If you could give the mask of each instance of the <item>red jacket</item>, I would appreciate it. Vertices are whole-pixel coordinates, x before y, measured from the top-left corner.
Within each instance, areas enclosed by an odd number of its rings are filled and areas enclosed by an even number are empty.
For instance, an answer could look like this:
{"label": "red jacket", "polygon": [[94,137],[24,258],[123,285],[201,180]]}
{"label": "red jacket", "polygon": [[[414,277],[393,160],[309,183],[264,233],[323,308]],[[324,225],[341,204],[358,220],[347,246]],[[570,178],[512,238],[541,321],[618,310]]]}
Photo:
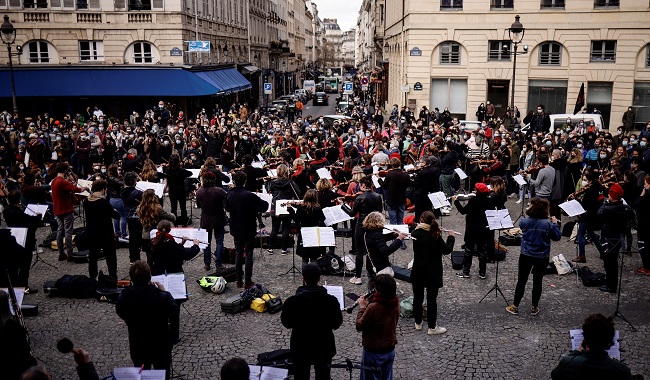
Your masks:
{"label": "red jacket", "polygon": [[53,206],[53,211],[55,216],[60,216],[74,211],[73,197],[75,192],[82,192],[83,190],[61,177],[58,176],[51,182]]}

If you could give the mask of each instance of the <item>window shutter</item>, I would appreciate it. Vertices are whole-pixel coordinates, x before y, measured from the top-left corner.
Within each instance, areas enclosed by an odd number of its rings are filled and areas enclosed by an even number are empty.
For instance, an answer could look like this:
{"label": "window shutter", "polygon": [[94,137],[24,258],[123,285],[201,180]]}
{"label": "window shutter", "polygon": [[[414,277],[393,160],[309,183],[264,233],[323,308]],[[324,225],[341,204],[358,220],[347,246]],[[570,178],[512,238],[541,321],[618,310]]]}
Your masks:
{"label": "window shutter", "polygon": [[100,9],[100,4],[99,0],[89,0],[89,9]]}
{"label": "window shutter", "polygon": [[12,8],[21,8],[21,1],[19,0],[9,0],[9,7]]}
{"label": "window shutter", "polygon": [[163,1],[164,0],[152,0],[152,9],[163,9],[164,6]]}
{"label": "window shutter", "polygon": [[70,9],[74,9],[75,7],[75,1],[73,0],[63,0],[63,8]]}
{"label": "window shutter", "polygon": [[0,8],[5,8],[6,6],[6,0],[0,0]]}
{"label": "window shutter", "polygon": [[126,0],[114,0],[114,8],[117,9],[121,10],[126,9]]}

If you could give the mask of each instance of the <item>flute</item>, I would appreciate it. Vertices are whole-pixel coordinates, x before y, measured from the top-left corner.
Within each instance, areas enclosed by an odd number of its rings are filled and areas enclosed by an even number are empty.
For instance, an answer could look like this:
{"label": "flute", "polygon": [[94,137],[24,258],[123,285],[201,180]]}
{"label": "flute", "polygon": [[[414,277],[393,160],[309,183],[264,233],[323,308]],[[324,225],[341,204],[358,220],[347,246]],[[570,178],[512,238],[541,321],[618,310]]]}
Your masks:
{"label": "flute", "polygon": [[[383,227],[384,230],[387,230],[398,234],[402,234],[403,232],[396,229],[386,228],[388,227]],[[410,233],[405,233],[406,237],[407,238],[411,240],[417,240],[417,239],[413,237]]]}
{"label": "flute", "polygon": [[[171,234],[170,234],[172,237],[177,238],[183,240],[190,241],[195,240],[188,237],[183,236],[179,236]],[[208,245],[208,243],[197,239],[199,243],[203,244]]]}
{"label": "flute", "polygon": [[455,235],[461,235],[462,237],[462,234],[458,232],[455,231],[442,228],[440,228],[441,231],[454,234]]}

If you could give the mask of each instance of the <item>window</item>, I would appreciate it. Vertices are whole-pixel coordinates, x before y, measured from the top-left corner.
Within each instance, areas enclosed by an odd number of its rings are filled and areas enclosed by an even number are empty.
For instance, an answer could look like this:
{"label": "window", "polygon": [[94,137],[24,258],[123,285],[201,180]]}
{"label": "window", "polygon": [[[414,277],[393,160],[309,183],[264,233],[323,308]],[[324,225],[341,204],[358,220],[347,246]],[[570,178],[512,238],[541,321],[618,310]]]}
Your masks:
{"label": "window", "polygon": [[493,40],[489,42],[488,61],[510,61],[511,59],[510,48],[511,50],[511,41],[504,40],[504,41]]}
{"label": "window", "polygon": [[430,109],[437,107],[441,109],[448,107],[451,114],[461,119],[465,119],[467,110],[467,97],[468,91],[466,79],[438,78],[433,78],[431,84]]}
{"label": "window", "polygon": [[79,41],[80,61],[104,61],[103,43],[102,41]]}
{"label": "window", "polygon": [[606,40],[600,41],[592,41],[591,54],[591,62],[616,62],[616,41],[612,40]]}
{"label": "window", "polygon": [[447,64],[460,64],[460,45],[455,42],[445,42],[440,45],[440,65]]}
{"label": "window", "polygon": [[153,63],[153,58],[152,47],[150,43],[144,42],[136,42],[133,46],[133,57],[134,63]]}
{"label": "window", "polygon": [[644,125],[646,120],[650,120],[650,82],[635,82],[634,85],[633,106],[635,111],[635,115],[636,123],[635,129],[641,130]]}
{"label": "window", "polygon": [[28,43],[28,55],[29,63],[50,63],[49,44],[45,41],[33,41]]}
{"label": "window", "polygon": [[620,2],[619,0],[594,0],[594,8],[609,7],[618,7]]}
{"label": "window", "polygon": [[562,48],[560,44],[555,42],[547,42],[540,45],[539,61],[539,65],[544,66],[561,66],[561,54]]}
{"label": "window", "polygon": [[380,25],[383,25],[384,21],[384,5],[382,4],[379,9],[380,15]]}
{"label": "window", "polygon": [[25,9],[42,8],[47,8],[48,4],[47,0],[23,0],[23,5]]}
{"label": "window", "polygon": [[564,80],[529,80],[528,99],[528,104],[533,105],[544,104],[548,113],[565,113],[567,105],[567,94],[568,82]]}
{"label": "window", "polygon": [[514,0],[491,0],[491,9],[510,9],[514,8]]}
{"label": "window", "polygon": [[462,10],[463,6],[463,4],[462,0],[441,0],[441,7],[440,5],[441,10]]}
{"label": "window", "polygon": [[647,47],[646,52],[646,63],[645,61],[646,68],[650,68],[650,43]]}
{"label": "window", "polygon": [[542,9],[549,8],[559,8],[563,9],[565,6],[565,0],[541,0],[540,8]]}

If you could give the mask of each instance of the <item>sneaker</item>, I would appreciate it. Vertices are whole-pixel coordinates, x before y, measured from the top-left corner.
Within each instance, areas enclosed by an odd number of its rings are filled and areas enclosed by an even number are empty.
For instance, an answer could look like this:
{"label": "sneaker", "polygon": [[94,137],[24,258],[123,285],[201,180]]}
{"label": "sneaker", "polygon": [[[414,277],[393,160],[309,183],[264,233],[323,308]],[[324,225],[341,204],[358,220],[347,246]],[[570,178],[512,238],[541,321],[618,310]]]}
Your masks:
{"label": "sneaker", "polygon": [[363,284],[361,278],[353,277],[348,281],[352,284],[359,285]]}
{"label": "sneaker", "polygon": [[518,196],[518,194],[516,193],[511,193],[509,196],[509,198],[514,198]]}
{"label": "sneaker", "polygon": [[274,254],[274,250],[272,249],[268,249],[267,251],[269,255],[273,255]]}
{"label": "sneaker", "polygon": [[486,279],[486,274],[484,273],[479,273],[478,275],[480,279]]}
{"label": "sneaker", "polygon": [[438,326],[434,327],[436,328],[429,328],[427,332],[428,335],[437,335],[444,334],[447,330],[446,328]]}
{"label": "sneaker", "polygon": [[407,249],[407,245],[406,244],[402,244],[401,248],[402,250],[406,250]]}
{"label": "sneaker", "polygon": [[611,288],[606,285],[602,285],[604,286],[600,286],[599,289],[600,291],[608,293],[615,293],[618,291],[615,289]]}
{"label": "sneaker", "polygon": [[470,274],[467,274],[463,272],[460,272],[456,273],[456,276],[460,278],[470,278]]}
{"label": "sneaker", "polygon": [[415,323],[415,330],[419,331],[422,330],[422,324]]}
{"label": "sneaker", "polygon": [[288,255],[290,253],[289,250],[285,249],[284,248],[281,252],[281,255]]}
{"label": "sneaker", "polygon": [[539,307],[533,306],[532,305],[530,314],[534,316],[534,315],[538,315],[540,312],[540,311]]}
{"label": "sneaker", "polygon": [[636,269],[634,273],[638,275],[650,275],[650,270],[645,269],[644,267],[639,267],[641,268]]}
{"label": "sneaker", "polygon": [[511,306],[506,307],[506,311],[514,315],[518,315],[518,307],[513,305],[509,305]]}
{"label": "sneaker", "polygon": [[517,200],[516,203],[517,204],[521,204],[523,201],[523,199],[521,198]]}
{"label": "sneaker", "polygon": [[586,263],[586,257],[584,256],[578,256],[573,259],[570,261],[577,263]]}
{"label": "sneaker", "polygon": [[38,247],[37,250],[37,254],[42,254],[44,251],[42,248]]}

